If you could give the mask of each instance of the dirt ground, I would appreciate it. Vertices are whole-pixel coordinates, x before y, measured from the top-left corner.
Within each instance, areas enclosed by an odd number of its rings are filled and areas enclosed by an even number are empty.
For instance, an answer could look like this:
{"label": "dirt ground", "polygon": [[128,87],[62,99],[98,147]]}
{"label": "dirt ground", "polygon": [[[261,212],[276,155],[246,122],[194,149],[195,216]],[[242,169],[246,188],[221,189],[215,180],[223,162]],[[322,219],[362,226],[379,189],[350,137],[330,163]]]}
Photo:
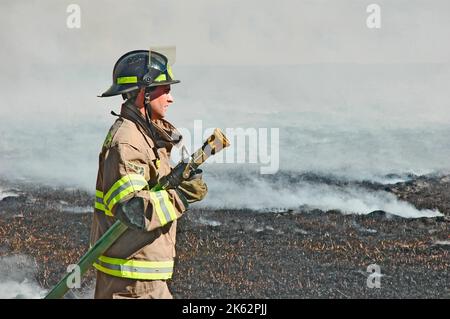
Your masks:
{"label": "dirt ground", "polygon": [[[415,177],[412,181],[385,186],[368,184],[367,188],[384,189],[420,208],[439,209],[445,216],[432,218],[405,219],[379,210],[366,215],[345,215],[337,211],[293,210],[282,212],[261,212],[245,210],[191,210],[179,221],[175,273],[169,285],[175,298],[450,298],[450,176]],[[20,196],[9,196],[0,201],[0,256],[23,255],[32,257],[36,267],[35,278],[42,287],[51,288],[65,273],[66,266],[77,261],[87,251],[91,217],[87,211],[93,202],[90,194],[75,189],[63,191],[41,186],[0,181],[0,186],[18,190]],[[94,273],[91,269],[83,279],[82,291],[92,291]],[[379,271],[379,276],[370,272],[371,268]]]}

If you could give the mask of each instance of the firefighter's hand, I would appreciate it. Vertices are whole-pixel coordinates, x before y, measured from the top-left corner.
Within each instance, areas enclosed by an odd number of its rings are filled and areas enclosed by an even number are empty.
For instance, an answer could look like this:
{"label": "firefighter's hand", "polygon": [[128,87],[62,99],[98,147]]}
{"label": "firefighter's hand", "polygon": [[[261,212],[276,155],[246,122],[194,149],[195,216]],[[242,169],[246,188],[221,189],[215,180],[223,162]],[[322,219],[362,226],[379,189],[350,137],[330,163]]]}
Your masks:
{"label": "firefighter's hand", "polygon": [[129,200],[123,203],[119,203],[115,213],[116,218],[118,219],[126,225],[131,228],[139,230],[145,230],[144,205],[143,198],[139,197],[134,197]]}
{"label": "firefighter's hand", "polygon": [[194,171],[189,179],[182,182],[177,188],[177,192],[183,196],[189,204],[195,202],[202,200],[206,196],[208,189],[206,184],[202,178],[202,172],[199,168],[198,170]]}

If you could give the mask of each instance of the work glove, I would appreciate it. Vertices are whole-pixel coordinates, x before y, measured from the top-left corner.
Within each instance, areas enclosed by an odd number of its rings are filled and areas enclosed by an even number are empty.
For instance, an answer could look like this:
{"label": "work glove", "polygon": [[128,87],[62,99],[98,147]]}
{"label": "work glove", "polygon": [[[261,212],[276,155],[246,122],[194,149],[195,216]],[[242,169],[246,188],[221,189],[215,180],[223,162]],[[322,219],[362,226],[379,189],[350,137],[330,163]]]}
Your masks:
{"label": "work glove", "polygon": [[117,204],[117,206],[115,214],[116,218],[129,227],[133,229],[141,230],[145,230],[144,203],[143,198],[139,197],[134,197],[129,200],[125,202]]}
{"label": "work glove", "polygon": [[193,171],[188,179],[180,183],[176,190],[178,194],[184,202],[185,200],[188,204],[202,200],[207,194],[208,190],[206,183],[202,180],[202,169],[198,169]]}

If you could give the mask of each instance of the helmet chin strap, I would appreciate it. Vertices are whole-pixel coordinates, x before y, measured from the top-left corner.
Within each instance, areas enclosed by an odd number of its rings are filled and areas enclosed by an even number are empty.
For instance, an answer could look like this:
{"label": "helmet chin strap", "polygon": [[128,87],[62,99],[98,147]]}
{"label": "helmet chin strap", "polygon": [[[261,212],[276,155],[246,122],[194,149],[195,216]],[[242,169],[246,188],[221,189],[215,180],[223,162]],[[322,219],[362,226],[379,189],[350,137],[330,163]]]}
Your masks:
{"label": "helmet chin strap", "polygon": [[150,89],[146,87],[144,93],[144,104],[146,112],[146,119],[149,125],[152,125],[151,120],[151,114],[150,97],[150,91],[147,89]]}
{"label": "helmet chin strap", "polygon": [[152,88],[148,87],[144,87],[144,103],[146,118],[147,125],[153,138],[155,139],[157,135],[158,136],[154,126],[154,124],[151,119],[151,112],[152,114],[150,102],[151,98],[151,93]]}

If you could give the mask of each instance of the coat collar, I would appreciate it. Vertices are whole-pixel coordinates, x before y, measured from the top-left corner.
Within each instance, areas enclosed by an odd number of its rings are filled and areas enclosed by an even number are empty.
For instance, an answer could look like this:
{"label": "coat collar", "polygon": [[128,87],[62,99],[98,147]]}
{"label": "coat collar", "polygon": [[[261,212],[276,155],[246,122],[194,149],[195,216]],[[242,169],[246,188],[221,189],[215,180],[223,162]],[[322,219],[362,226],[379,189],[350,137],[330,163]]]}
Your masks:
{"label": "coat collar", "polygon": [[144,133],[148,137],[153,140],[158,148],[165,148],[169,154],[173,146],[181,142],[182,136],[178,130],[169,122],[163,119],[152,121],[149,123],[142,114],[136,107],[133,103],[126,101],[122,106],[120,116],[129,120],[135,123]]}

